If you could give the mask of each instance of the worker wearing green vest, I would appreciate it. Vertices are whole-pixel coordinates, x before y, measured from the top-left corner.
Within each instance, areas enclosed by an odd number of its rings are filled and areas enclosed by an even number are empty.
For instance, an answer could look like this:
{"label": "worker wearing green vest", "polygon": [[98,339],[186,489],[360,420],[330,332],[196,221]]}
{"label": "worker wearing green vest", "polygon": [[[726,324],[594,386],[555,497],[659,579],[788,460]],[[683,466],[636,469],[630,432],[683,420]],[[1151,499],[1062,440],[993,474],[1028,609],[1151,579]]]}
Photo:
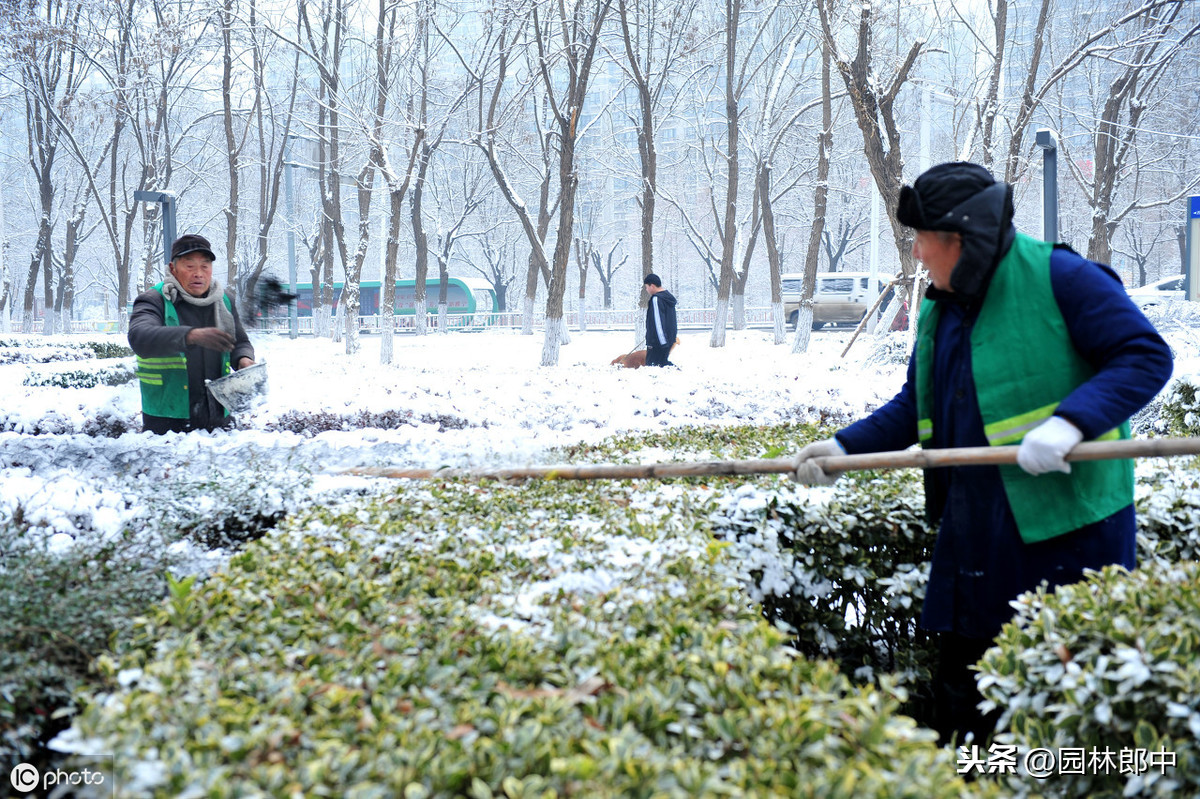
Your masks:
{"label": "worker wearing green vest", "polygon": [[137,357],[138,376],[141,389],[144,430],[160,434],[198,430],[211,430],[231,424],[229,413],[210,393],[205,382],[254,364],[254,352],[239,317],[235,302],[213,277],[214,254],[208,241],[200,235],[190,234],[179,237],[173,244],[167,278],[135,299],[129,325],[129,342]]}
{"label": "worker wearing green vest", "polygon": [[971,669],[1012,614],[1011,599],[1044,583],[1051,587],[1080,580],[1084,571],[1112,564],[1136,566],[1132,461],[1066,462],[1065,457],[1080,441],[1130,437],[1128,419],[1159,393],[1173,371],[1170,349],[1129,297],[1112,269],[1081,257],[1066,246],[1038,241],[1015,231],[1011,188],[977,164],[954,162],[933,167],[901,190],[896,219],[916,230],[912,253],[928,272],[930,287],[920,307],[916,346],[902,391],[872,415],[799,452],[796,480],[828,485],[837,479],[806,460],[819,456],[904,449],[913,444],[935,448],[1019,444],[1018,466],[960,466],[925,471],[927,515],[939,525],[920,623],[939,637],[940,663],[934,678],[935,716],[931,721],[946,740],[989,735],[994,720],[978,712],[979,695]]}

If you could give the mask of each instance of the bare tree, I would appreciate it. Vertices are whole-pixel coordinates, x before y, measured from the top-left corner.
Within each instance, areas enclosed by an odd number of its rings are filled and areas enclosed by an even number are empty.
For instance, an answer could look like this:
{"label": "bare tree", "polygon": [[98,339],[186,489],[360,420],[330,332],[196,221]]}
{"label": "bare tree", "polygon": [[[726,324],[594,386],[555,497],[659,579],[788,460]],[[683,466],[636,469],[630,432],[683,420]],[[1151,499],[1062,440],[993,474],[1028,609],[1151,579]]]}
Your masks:
{"label": "bare tree", "polygon": [[[479,146],[483,149],[500,190],[521,220],[539,269],[544,263],[551,266],[546,312],[546,331],[541,364],[548,367],[557,363],[560,347],[567,335],[563,321],[563,303],[571,245],[578,177],[575,167],[575,151],[581,133],[580,120],[601,29],[612,0],[580,0],[575,4],[547,5],[555,17],[544,21],[538,1],[529,6],[527,18],[512,12],[500,19],[501,33],[497,40],[496,73],[484,125],[481,99]],[[545,106],[551,117],[558,150],[558,220],[553,260],[546,258],[542,239],[529,212],[500,162],[496,149],[499,106],[503,93],[518,23],[526,18],[533,49],[533,70],[541,84]]]}
{"label": "bare tree", "polygon": [[12,283],[9,269],[7,228],[4,208],[3,193],[0,191],[0,332],[7,333],[11,331]]}
{"label": "bare tree", "polygon": [[915,273],[916,265],[911,253],[913,233],[895,219],[895,209],[903,179],[903,158],[901,132],[896,120],[896,103],[899,92],[908,79],[924,44],[920,39],[914,42],[890,79],[884,80],[873,67],[874,39],[873,7],[867,3],[861,7],[856,42],[856,53],[852,59],[841,52],[834,34],[830,0],[818,0],[817,4],[824,36],[830,47],[834,62],[847,90],[864,142],[863,148],[873,179],[886,207],[903,274],[911,278]]}
{"label": "bare tree", "polygon": [[612,287],[616,273],[625,263],[629,258],[629,254],[624,254],[619,262],[614,263],[615,251],[622,241],[618,241],[610,249],[606,257],[602,258],[599,250],[594,249],[591,253],[592,265],[596,271],[603,288],[603,301],[605,310],[612,310]]}
{"label": "bare tree", "polygon": [[[754,231],[762,230],[767,250],[771,294],[770,298],[775,341],[778,345],[786,340],[781,281],[782,259],[776,229],[774,207],[779,198],[799,184],[799,175],[781,188],[771,184],[777,154],[804,112],[821,105],[822,100],[800,105],[798,97],[806,71],[794,68],[797,50],[807,34],[806,17],[792,9],[781,9],[777,29],[772,31],[761,69],[765,85],[753,138],[749,144],[755,160],[755,220]],[[734,329],[745,328],[744,298],[753,243],[752,239],[734,290]],[[818,177],[817,192],[827,191],[823,178]],[[827,101],[831,100],[827,83],[822,97]],[[791,113],[784,115],[779,112],[784,108],[792,108]],[[821,201],[819,216],[824,216],[823,197]]]}
{"label": "bare tree", "polygon": [[1118,188],[1129,175],[1151,174],[1150,162],[1160,158],[1143,152],[1136,144],[1147,111],[1152,111],[1162,79],[1200,31],[1200,22],[1192,20],[1191,24],[1177,27],[1185,5],[1180,2],[1137,9],[1137,17],[1124,17],[1125,26],[1134,27],[1129,41],[1118,44],[1120,56],[1088,59],[1090,64],[1115,65],[1116,70],[1101,100],[1102,104],[1092,137],[1093,153],[1089,175],[1082,169],[1078,159],[1071,156],[1073,149],[1068,139],[1061,143],[1074,178],[1087,191],[1092,223],[1087,253],[1089,259],[1105,263],[1112,260],[1112,237],[1119,224],[1132,212],[1176,203],[1194,189],[1200,179],[1194,179],[1170,196],[1159,195],[1150,200],[1142,199],[1137,191],[1121,208],[1115,208]]}
{"label": "bare tree", "polygon": [[[539,275],[549,284],[550,276],[549,262],[544,246],[552,207],[550,200],[552,148],[549,132],[542,129],[541,112],[545,104],[540,102],[533,86],[526,86],[506,100],[507,84],[510,79],[514,56],[519,54],[522,29],[527,22],[529,10],[503,6],[494,17],[496,36],[488,40],[493,48],[494,58],[489,58],[480,71],[478,113],[474,142],[484,154],[500,192],[521,223],[530,247],[523,311],[523,334],[532,334],[533,311]],[[508,127],[504,123],[507,117],[515,111],[519,111],[524,99],[531,96],[534,112],[530,126],[536,130],[541,162],[536,168],[539,179],[539,201],[536,222],[503,162],[500,153]],[[554,200],[554,208],[559,204],[560,197]],[[487,80],[492,82],[488,92]],[[520,151],[510,145],[507,149]]]}
{"label": "bare tree", "polygon": [[439,332],[448,332],[448,304],[449,268],[453,256],[464,240],[486,235],[484,231],[469,230],[464,226],[484,201],[483,184],[487,177],[483,169],[474,169],[471,164],[466,164],[460,169],[446,172],[444,181],[432,183],[437,215],[434,237],[436,246],[434,250],[437,259],[439,279],[438,314]]}
{"label": "bare tree", "polygon": [[39,215],[36,238],[25,280],[22,327],[23,332],[33,332],[36,287],[40,270],[44,289],[45,333],[54,330],[53,259],[52,242],[56,193],[55,164],[61,145],[61,127],[55,123],[55,114],[68,111],[75,101],[80,82],[86,78],[85,66],[69,43],[80,27],[81,5],[59,0],[45,0],[44,5],[12,7],[15,17],[7,20],[5,42],[8,57],[15,65],[23,91],[27,129],[27,160],[34,177],[37,190]]}
{"label": "bare tree", "polygon": [[[345,0],[321,0],[315,25],[311,17],[309,0],[298,0],[299,21],[304,43],[295,43],[318,74],[317,108],[318,116],[315,126],[318,144],[318,182],[323,212],[321,236],[325,245],[322,249],[323,262],[320,291],[314,281],[313,294],[314,333],[331,336],[335,341],[340,340],[342,331],[330,323],[330,309],[333,304],[333,264],[334,246],[344,271],[350,264],[344,235],[341,194],[343,166],[341,132],[342,79],[341,74],[347,9]],[[338,305],[342,312],[348,299],[357,308],[357,286],[351,299],[343,295]]]}
{"label": "bare tree", "polygon": [[[654,272],[654,254],[653,249],[656,195],[658,190],[658,154],[656,144],[656,129],[664,101],[673,103],[677,94],[673,91],[672,80],[682,60],[704,46],[692,21],[698,1],[666,2],[662,0],[618,0],[618,11],[626,58],[622,63],[637,94],[637,112],[629,115],[636,128],[641,183],[639,196],[641,277]],[[638,342],[644,339],[644,321],[639,314],[636,335]],[[639,295],[639,304],[644,310],[649,297],[643,290]],[[606,297],[611,297],[611,287],[605,282]]]}
{"label": "bare tree", "polygon": [[[231,256],[229,268],[229,285],[238,285],[246,302],[255,296],[257,284],[268,264],[270,235],[278,215],[279,203],[289,139],[292,135],[299,76],[299,51],[291,47],[290,82],[279,107],[266,81],[272,51],[268,44],[269,30],[259,12],[257,0],[248,0],[248,17],[245,21],[245,33],[249,40],[251,100],[240,147],[244,149],[251,136],[256,146],[257,210],[253,252],[244,271]],[[232,106],[227,98],[224,103],[226,141],[228,146],[233,126]],[[230,207],[234,209],[231,223],[235,236],[239,212],[231,193]],[[229,51],[231,35],[226,32],[223,15],[223,51]],[[230,168],[246,168],[245,158],[230,161]],[[230,8],[229,25],[233,22]],[[223,81],[226,68],[223,64]]]}
{"label": "bare tree", "polygon": [[[532,13],[533,31],[538,49],[539,71],[545,87],[547,101],[556,123],[559,143],[559,184],[558,221],[546,310],[546,331],[541,366],[557,365],[560,345],[566,340],[563,305],[571,247],[578,176],[575,167],[575,151],[580,134],[579,119],[587,93],[593,63],[602,28],[612,0],[579,0],[575,6],[557,5],[557,18],[543,24],[536,4]],[[553,73],[560,73],[566,72],[564,85],[559,86]]]}
{"label": "bare tree", "polygon": [[[475,252],[469,248],[465,253],[467,263],[491,285],[496,296],[496,311],[502,312],[508,311],[508,291],[516,280],[517,242],[524,235],[519,231],[507,232],[513,228],[513,224],[498,221],[490,229],[476,239],[479,255],[483,256],[483,266],[478,263]],[[497,219],[496,215],[487,213],[488,206],[485,206],[483,215],[490,219]],[[484,200],[486,204],[493,200],[490,197]]]}

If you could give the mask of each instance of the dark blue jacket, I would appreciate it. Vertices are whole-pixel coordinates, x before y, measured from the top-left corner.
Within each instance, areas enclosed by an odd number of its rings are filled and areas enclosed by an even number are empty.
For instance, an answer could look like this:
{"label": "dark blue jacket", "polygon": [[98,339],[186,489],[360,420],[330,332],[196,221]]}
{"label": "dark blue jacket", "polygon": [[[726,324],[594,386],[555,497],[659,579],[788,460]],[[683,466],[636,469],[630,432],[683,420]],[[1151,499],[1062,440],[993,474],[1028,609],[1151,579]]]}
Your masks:
{"label": "dark blue jacket", "polygon": [[646,341],[648,347],[669,347],[675,342],[677,335],[676,312],[676,299],[669,291],[663,290],[651,296],[647,307],[646,324]]}
{"label": "dark blue jacket", "polygon": [[[1051,586],[1079,581],[1083,570],[1115,563],[1135,567],[1135,519],[1132,505],[1093,525],[1034,545],[1021,542],[996,466],[964,466],[927,470],[926,492],[931,516],[941,519],[922,618],[924,628],[978,638],[992,638],[1012,616],[1011,599],[1047,580]],[[1051,286],[1075,347],[1098,373],[1064,399],[1055,412],[1077,425],[1086,441],[1111,430],[1150,401],[1171,376],[1171,350],[1128,296],[1113,270],[1064,249],[1056,249],[1051,256]],[[969,335],[981,303],[951,301],[952,295],[938,294],[943,310],[934,338],[934,447],[987,446],[973,380]],[[899,393],[872,415],[840,431],[836,437],[849,454],[904,449],[918,442],[914,355],[910,360],[907,381]]]}

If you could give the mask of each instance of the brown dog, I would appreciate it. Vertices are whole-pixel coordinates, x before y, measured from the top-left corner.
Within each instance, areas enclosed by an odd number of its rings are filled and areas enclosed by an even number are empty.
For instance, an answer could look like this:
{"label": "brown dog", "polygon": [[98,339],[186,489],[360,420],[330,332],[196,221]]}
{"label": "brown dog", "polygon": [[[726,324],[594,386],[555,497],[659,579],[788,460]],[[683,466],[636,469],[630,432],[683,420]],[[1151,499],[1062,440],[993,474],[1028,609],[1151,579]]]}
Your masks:
{"label": "brown dog", "polygon": [[[617,365],[625,368],[636,369],[645,366],[646,362],[647,352],[644,348],[614,358],[609,365]],[[671,350],[672,351],[682,342],[677,338],[673,344]]]}

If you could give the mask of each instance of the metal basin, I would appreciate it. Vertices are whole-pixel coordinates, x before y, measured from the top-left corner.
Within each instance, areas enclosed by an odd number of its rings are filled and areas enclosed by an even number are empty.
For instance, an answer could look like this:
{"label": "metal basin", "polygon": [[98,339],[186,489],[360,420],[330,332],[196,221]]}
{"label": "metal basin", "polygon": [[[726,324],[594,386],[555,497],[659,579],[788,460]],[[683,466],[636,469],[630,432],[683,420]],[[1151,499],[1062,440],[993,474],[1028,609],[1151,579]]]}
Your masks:
{"label": "metal basin", "polygon": [[241,413],[250,410],[258,399],[265,396],[268,390],[266,363],[262,361],[215,380],[207,380],[206,384],[209,391],[221,404],[234,413]]}

